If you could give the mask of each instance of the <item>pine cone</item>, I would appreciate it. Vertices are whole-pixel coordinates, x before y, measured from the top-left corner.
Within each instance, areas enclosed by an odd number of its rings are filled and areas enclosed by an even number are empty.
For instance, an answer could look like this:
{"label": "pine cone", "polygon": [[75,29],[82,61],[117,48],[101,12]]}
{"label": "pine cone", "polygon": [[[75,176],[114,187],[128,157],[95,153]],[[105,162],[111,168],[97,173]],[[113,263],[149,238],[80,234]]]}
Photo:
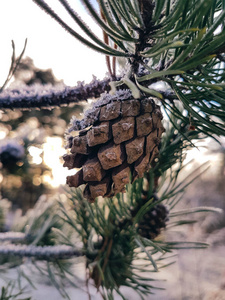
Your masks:
{"label": "pine cone", "polygon": [[110,197],[125,190],[125,185],[129,182],[131,176],[132,182],[136,179],[143,177],[144,173],[149,169],[151,163],[158,153],[158,147],[161,135],[164,131],[161,121],[162,117],[159,106],[154,103],[153,99],[146,98],[138,99],[133,99],[131,93],[123,90],[118,92],[114,95],[105,94],[96,102],[91,110],[87,111],[84,117],[81,121],[73,119],[69,132],[76,131],[79,133],[74,137],[68,135],[68,141],[71,154],[64,155],[64,167],[73,168],[81,168],[75,175],[67,177],[67,184],[71,187],[77,187],[82,184],[87,184],[83,195],[92,202],[97,196]]}
{"label": "pine cone", "polygon": [[141,221],[139,222],[138,227],[138,232],[141,236],[151,240],[155,238],[160,234],[161,230],[161,229],[166,227],[166,223],[168,220],[168,216],[169,212],[167,208],[167,207],[162,204],[158,204],[144,215]]}

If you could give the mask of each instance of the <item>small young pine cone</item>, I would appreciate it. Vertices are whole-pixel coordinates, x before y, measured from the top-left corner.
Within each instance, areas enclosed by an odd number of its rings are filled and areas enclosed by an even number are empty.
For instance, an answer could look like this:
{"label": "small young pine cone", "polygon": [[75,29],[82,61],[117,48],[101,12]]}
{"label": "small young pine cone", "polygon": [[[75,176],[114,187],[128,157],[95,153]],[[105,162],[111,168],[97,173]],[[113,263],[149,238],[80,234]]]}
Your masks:
{"label": "small young pine cone", "polygon": [[141,236],[151,240],[155,238],[161,233],[161,229],[166,227],[166,223],[168,220],[168,216],[169,212],[166,206],[162,204],[158,204],[150,210],[144,215],[142,219],[138,224],[138,232]]}

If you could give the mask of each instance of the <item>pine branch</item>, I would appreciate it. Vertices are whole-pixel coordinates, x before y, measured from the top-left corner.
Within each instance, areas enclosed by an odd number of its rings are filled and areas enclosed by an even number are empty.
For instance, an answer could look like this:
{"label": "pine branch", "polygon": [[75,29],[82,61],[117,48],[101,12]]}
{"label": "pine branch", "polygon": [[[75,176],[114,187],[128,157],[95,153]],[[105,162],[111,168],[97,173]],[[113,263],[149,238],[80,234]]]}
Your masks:
{"label": "pine branch", "polygon": [[1,232],[0,235],[0,242],[7,241],[16,242],[20,242],[26,239],[26,234],[21,232]]}
{"label": "pine branch", "polygon": [[[102,80],[92,80],[89,84],[83,85],[83,83],[79,84],[75,87],[63,86],[58,87],[41,85],[27,86],[20,87],[20,89],[11,89],[9,88],[0,93],[0,109],[39,109],[46,108],[51,109],[55,107],[59,107],[63,105],[67,105],[75,103],[78,103],[82,101],[86,101],[91,98],[98,98],[101,94],[105,92],[109,92],[111,88],[110,84],[110,78],[106,78]],[[175,100],[177,100],[177,96],[172,92],[168,91],[156,90],[152,90],[161,94],[163,99],[168,99],[171,103]],[[128,87],[124,84],[120,86],[120,90]]]}
{"label": "pine branch", "polygon": [[13,109],[17,108],[21,109],[42,108],[51,108],[65,104],[78,103],[82,101],[86,101],[90,98],[98,98],[100,94],[106,91],[107,93],[110,89],[109,83],[110,81],[109,77],[100,81],[94,78],[90,83],[85,85],[82,83],[78,84],[78,86],[74,87],[63,86],[58,87],[37,85],[20,87],[20,89],[7,89],[3,91],[0,95],[0,109]]}
{"label": "pine branch", "polygon": [[82,256],[85,254],[79,248],[79,250],[67,245],[47,246],[43,246],[25,245],[21,245],[7,244],[5,245],[0,245],[0,254],[3,255],[12,255],[22,257],[34,257],[39,260],[46,260],[48,261],[58,259],[69,259],[73,257],[77,257]]}
{"label": "pine branch", "polygon": [[[79,17],[72,10],[69,5],[64,1],[60,1],[65,4],[65,6],[74,19],[74,20],[85,32],[94,42],[101,45],[101,47],[98,46],[94,44],[79,34],[60,18],[58,14],[56,14],[50,6],[43,0],[32,0],[56,21],[69,33],[74,37],[84,44],[96,51],[107,55],[110,55],[126,57],[130,57],[130,54],[124,52],[118,51],[113,48],[108,47],[107,45],[103,43],[96,37]],[[104,27],[105,30],[111,32],[109,33],[114,33],[108,27],[108,30]],[[114,35],[119,38],[120,38],[120,34],[119,36],[115,31]],[[99,18],[98,17],[95,11],[94,12],[94,17]]]}

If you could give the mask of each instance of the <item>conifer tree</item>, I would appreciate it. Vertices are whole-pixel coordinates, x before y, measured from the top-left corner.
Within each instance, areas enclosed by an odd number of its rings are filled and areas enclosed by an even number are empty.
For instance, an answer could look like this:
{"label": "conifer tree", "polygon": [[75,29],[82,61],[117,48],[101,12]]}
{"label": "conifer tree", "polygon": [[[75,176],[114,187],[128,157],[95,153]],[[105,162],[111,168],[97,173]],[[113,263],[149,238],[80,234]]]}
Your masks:
{"label": "conifer tree", "polygon": [[[0,96],[0,108],[36,108],[51,107],[92,98],[96,99],[91,109],[86,111],[82,120],[73,117],[66,133],[66,146],[69,152],[64,157],[64,166],[70,169],[79,168],[78,172],[67,178],[67,204],[60,200],[53,212],[60,210],[60,215],[50,222],[45,218],[45,230],[41,230],[39,222],[43,216],[38,216],[24,235],[17,237],[11,233],[0,238],[12,241],[7,248],[0,247],[0,252],[6,255],[31,256],[46,261],[48,272],[56,286],[66,295],[66,292],[56,279],[55,272],[66,277],[67,271],[62,259],[78,256],[85,256],[88,280],[93,280],[95,286],[104,299],[113,299],[115,291],[124,299],[120,286],[127,286],[136,291],[141,298],[146,294],[151,293],[155,286],[143,275],[146,270],[158,270],[167,264],[166,259],[172,249],[183,247],[205,248],[207,244],[201,243],[165,241],[159,236],[172,218],[179,216],[186,216],[190,213],[217,210],[209,207],[199,207],[181,211],[173,211],[176,204],[181,201],[185,188],[208,166],[196,170],[182,182],[177,181],[178,175],[183,168],[186,151],[195,146],[195,142],[208,136],[216,140],[225,134],[225,95],[224,91],[225,35],[224,25],[225,3],[221,0],[99,0],[94,4],[89,0],[80,0],[103,32],[103,39],[99,38],[88,26],[76,12],[76,5],[71,6],[68,0],[58,0],[83,33],[79,33],[65,22],[44,0],[32,0],[69,33],[82,43],[105,56],[110,77],[100,80],[95,79],[89,84],[58,90],[53,88],[35,93],[32,86],[20,91],[3,90]],[[43,237],[49,233],[50,228],[56,241],[54,245],[44,244]],[[71,237],[76,231],[83,245],[78,249]],[[176,225],[192,223],[192,220],[186,218],[175,221]],[[142,254],[145,254],[146,266],[133,264],[139,261]],[[118,60],[123,60],[123,67],[120,73],[116,70]],[[48,206],[43,212],[49,216]],[[25,245],[20,244],[21,239],[26,241]]]}

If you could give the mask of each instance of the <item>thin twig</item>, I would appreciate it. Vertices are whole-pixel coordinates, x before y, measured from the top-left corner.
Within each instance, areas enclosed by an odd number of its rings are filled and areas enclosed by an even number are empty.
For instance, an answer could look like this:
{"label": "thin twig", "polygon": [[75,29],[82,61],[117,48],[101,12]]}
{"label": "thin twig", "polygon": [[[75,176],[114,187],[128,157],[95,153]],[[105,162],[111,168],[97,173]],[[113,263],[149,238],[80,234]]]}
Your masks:
{"label": "thin twig", "polygon": [[[113,77],[115,80],[116,76],[116,58],[115,55],[112,59],[112,69]],[[114,48],[117,49],[117,44],[114,43]]]}
{"label": "thin twig", "polygon": [[[102,273],[104,273],[106,267],[108,262],[109,256],[110,256],[113,243],[113,241],[114,240],[110,239],[108,245],[107,251],[106,253],[106,257],[105,257],[102,269]],[[98,285],[97,283],[97,288],[98,290],[101,284],[102,278],[103,277],[99,276]],[[103,246],[105,249],[104,245]]]}
{"label": "thin twig", "polygon": [[[111,66],[110,58],[107,54],[106,57],[106,62],[107,68],[112,79],[113,75],[113,74]],[[107,33],[103,30],[103,37],[104,41],[108,46],[109,44],[109,37]],[[102,19],[106,22],[106,19],[104,14],[101,8],[101,5],[100,7],[100,11]]]}

